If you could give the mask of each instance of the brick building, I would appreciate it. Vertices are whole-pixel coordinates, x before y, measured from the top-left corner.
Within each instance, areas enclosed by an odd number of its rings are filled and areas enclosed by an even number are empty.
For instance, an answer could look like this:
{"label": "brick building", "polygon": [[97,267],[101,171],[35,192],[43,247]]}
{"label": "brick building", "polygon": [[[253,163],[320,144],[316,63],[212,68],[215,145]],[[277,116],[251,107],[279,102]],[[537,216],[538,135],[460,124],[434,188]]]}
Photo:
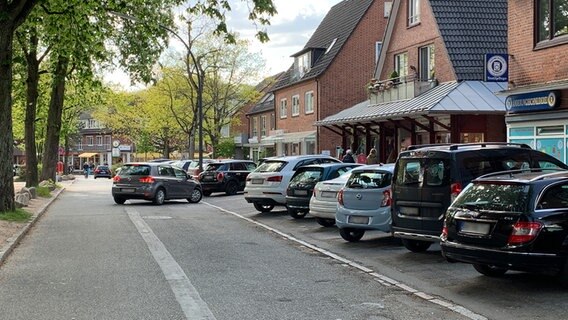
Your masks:
{"label": "brick building", "polygon": [[565,6],[565,1],[523,0],[510,0],[508,4],[509,8],[508,20],[509,26],[509,84],[507,90],[503,92],[507,97],[506,103],[508,112],[506,118],[508,141],[526,143],[539,150],[548,153],[567,163],[568,158],[566,147],[568,140],[568,60],[568,17]]}
{"label": "brick building", "polygon": [[368,86],[368,99],[317,122],[318,126],[330,129],[342,138],[342,147],[368,152],[372,146],[378,149],[380,162],[393,162],[400,148],[410,144],[498,141],[505,141],[505,99],[495,94],[507,87],[500,77],[494,82],[485,82],[485,55],[490,54],[507,54],[507,0],[484,1],[480,0],[447,1],[443,0],[393,0],[383,46],[372,78]]}
{"label": "brick building", "polygon": [[332,7],[302,50],[294,54],[294,63],[275,86],[274,91],[276,126],[267,139],[274,142],[276,155],[314,154],[323,152],[335,155],[335,147],[341,144],[341,139],[328,128],[315,126],[314,123],[345,108],[366,99],[365,87],[372,76],[387,21],[385,10],[390,5],[383,0],[345,0]]}

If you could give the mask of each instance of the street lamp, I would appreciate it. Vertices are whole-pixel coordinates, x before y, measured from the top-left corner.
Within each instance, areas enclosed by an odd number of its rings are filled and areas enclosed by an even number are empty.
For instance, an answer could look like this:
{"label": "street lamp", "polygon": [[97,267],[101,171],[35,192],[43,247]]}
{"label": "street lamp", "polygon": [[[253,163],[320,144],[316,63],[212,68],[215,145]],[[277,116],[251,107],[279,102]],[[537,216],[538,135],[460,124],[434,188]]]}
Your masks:
{"label": "street lamp", "polygon": [[[199,60],[194,55],[189,44],[176,32],[172,29],[162,24],[158,24],[159,27],[169,32],[177,38],[184,46],[186,50],[186,70],[189,77],[192,73],[189,67],[189,58],[191,57],[196,68],[197,78],[197,82],[196,86],[197,92],[198,122],[198,151],[199,155],[198,162],[200,172],[203,171],[203,101],[204,79],[204,71]],[[111,14],[127,20],[144,23],[140,19],[126,14],[112,11],[108,11]]]}

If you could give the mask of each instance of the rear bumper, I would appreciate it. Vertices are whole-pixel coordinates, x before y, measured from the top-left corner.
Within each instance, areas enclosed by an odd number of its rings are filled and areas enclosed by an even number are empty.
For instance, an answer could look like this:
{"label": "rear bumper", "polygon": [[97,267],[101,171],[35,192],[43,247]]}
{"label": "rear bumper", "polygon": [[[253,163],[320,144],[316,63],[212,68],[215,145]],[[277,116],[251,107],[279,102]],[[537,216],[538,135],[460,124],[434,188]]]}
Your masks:
{"label": "rear bumper", "polygon": [[422,241],[433,242],[439,242],[440,238],[441,230],[438,232],[426,231],[424,230],[408,229],[397,227],[393,227],[392,230],[393,236],[397,238],[416,240]]}
{"label": "rear bumper", "polygon": [[[153,199],[155,194],[155,189],[146,186],[142,187],[118,187],[112,186],[112,197],[121,197],[127,199],[144,199],[146,200]],[[133,189],[135,190],[132,192],[124,190]]]}
{"label": "rear bumper", "polygon": [[485,264],[515,270],[537,272],[557,272],[562,270],[567,257],[563,255],[543,253],[537,253],[517,251],[511,251],[467,245],[449,241],[441,241],[442,254],[448,261],[455,261],[473,264]]}
{"label": "rear bumper", "polygon": [[244,197],[247,202],[252,203],[280,205],[286,205],[286,196],[277,190],[269,190],[271,189],[264,190],[248,188],[245,187],[244,193]]}
{"label": "rear bumper", "polygon": [[337,210],[337,202],[323,201],[312,198],[310,199],[309,208],[310,212],[309,213],[315,217],[327,219],[335,219],[335,215]]}
{"label": "rear bumper", "polygon": [[248,203],[255,203],[261,205],[273,205],[275,206],[284,205],[284,204],[277,202],[274,199],[262,197],[245,197],[245,199],[247,202]]}
{"label": "rear bumper", "polygon": [[288,208],[299,209],[309,209],[309,198],[307,197],[296,197],[286,196],[286,205]]}
{"label": "rear bumper", "polygon": [[[338,206],[335,216],[336,224],[338,228],[346,228],[370,230],[379,230],[385,232],[391,232],[391,218],[390,207],[383,207],[376,210],[357,210],[347,209],[341,206]],[[368,224],[354,223],[350,222],[351,218],[349,217],[368,217]]]}
{"label": "rear bumper", "polygon": [[225,191],[225,187],[224,183],[216,182],[210,183],[212,182],[199,182],[201,183],[202,191],[207,192],[221,192]]}

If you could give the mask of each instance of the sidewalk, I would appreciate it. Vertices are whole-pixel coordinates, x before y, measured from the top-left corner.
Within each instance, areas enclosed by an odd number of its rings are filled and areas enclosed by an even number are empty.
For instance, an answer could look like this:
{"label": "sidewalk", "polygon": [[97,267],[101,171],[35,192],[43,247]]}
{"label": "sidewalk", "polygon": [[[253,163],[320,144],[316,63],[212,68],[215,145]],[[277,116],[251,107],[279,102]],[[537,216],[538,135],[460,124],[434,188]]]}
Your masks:
{"label": "sidewalk", "polygon": [[[32,199],[27,207],[22,208],[33,214],[29,222],[22,223],[0,220],[0,265],[4,262],[9,255],[34,224],[40,218],[50,205],[65,189],[68,186],[74,182],[74,180],[59,182],[63,186],[61,189],[57,189],[52,192],[50,198],[37,197],[36,199]],[[14,182],[15,193],[22,189],[21,188],[25,186],[25,182]]]}

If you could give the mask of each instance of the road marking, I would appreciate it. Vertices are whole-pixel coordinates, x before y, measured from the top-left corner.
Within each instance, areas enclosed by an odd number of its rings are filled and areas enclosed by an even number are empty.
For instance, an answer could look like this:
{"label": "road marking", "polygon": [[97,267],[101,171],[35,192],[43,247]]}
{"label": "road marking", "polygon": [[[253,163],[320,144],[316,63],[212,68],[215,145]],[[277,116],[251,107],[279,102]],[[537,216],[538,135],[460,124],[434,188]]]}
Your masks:
{"label": "road marking", "polygon": [[155,260],[160,267],[187,319],[207,319],[214,320],[216,319],[191,282],[183,270],[175,260],[163,244],[136,210],[129,208],[125,208],[129,217],[146,243]]}
{"label": "road marking", "polygon": [[200,202],[204,204],[259,226],[279,235],[291,241],[295,242],[311,249],[340,262],[348,265],[363,272],[380,280],[378,282],[386,286],[394,285],[408,293],[416,295],[424,300],[460,314],[472,320],[489,320],[484,316],[476,313],[464,307],[442,299],[436,298],[390,278],[380,274],[375,271],[334,253],[318,247],[312,244],[294,237],[279,230],[235,212],[223,208],[203,201]]}

